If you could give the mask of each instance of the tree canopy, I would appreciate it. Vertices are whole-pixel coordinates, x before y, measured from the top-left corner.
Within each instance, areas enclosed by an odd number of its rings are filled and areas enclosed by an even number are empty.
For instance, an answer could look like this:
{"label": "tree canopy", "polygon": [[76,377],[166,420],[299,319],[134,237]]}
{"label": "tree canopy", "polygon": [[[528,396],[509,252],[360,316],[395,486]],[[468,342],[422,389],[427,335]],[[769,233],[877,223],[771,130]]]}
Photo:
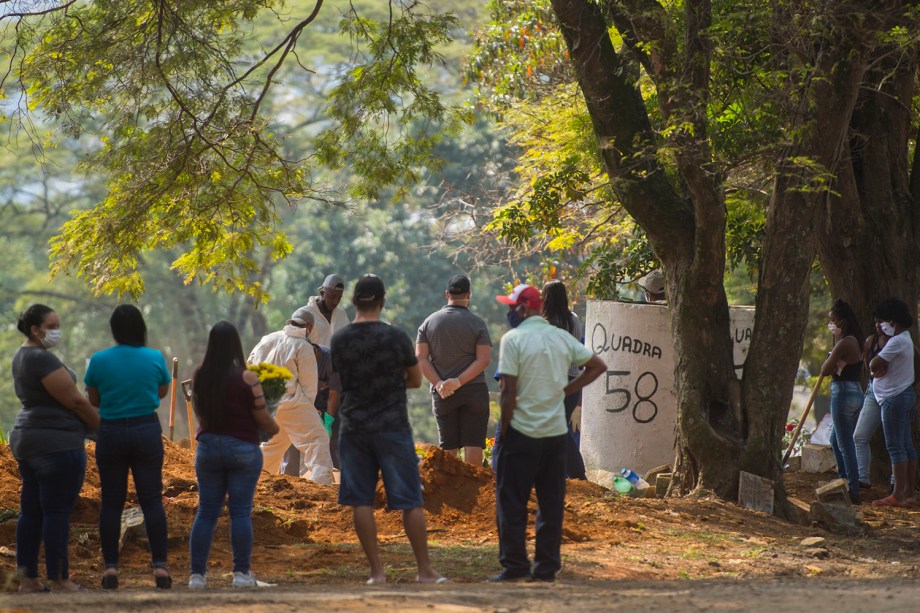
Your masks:
{"label": "tree canopy", "polygon": [[[260,108],[274,133],[286,135],[277,142],[285,158],[311,164],[318,197],[275,207],[274,231],[284,234],[290,254],[279,261],[252,236],[253,246],[246,255],[257,267],[245,275],[245,283],[258,284],[256,295],[238,291],[211,293],[212,285],[188,284],[171,269],[188,244],[162,245],[137,252],[136,273],[143,281],[144,294],[136,299],[148,322],[151,346],[180,359],[180,378],[188,378],[201,357],[210,325],[223,318],[239,328],[245,346],[252,346],[260,335],[277,329],[315,290],[327,273],[340,272],[349,282],[368,271],[381,275],[392,289],[384,317],[411,335],[427,314],[443,303],[443,284],[452,273],[471,272],[472,263],[452,252],[453,235],[434,205],[458,193],[473,199],[492,189],[492,171],[507,164],[508,151],[485,124],[455,137],[432,140],[440,163],[411,167],[421,178],[409,188],[389,187],[378,180],[379,198],[350,198],[348,190],[363,180],[348,164],[336,170],[315,162],[315,138],[335,124],[326,117],[330,93],[352,65],[355,44],[339,30],[344,10],[328,3],[298,39],[297,58],[282,65]],[[26,115],[26,107],[8,106],[8,130],[0,188],[0,246],[11,255],[0,285],[0,303],[10,323],[14,313],[37,301],[46,303],[61,314],[65,335],[59,350],[63,360],[81,376],[87,357],[112,343],[106,321],[117,300],[131,297],[99,296],[79,278],[60,272],[48,283],[48,243],[75,211],[89,211],[106,198],[110,176],[89,163],[100,150],[101,119],[88,110],[74,132],[62,131],[58,122],[38,108]],[[444,97],[445,109],[458,101],[460,55],[468,41],[462,35],[476,17],[474,3],[458,2],[462,20],[451,31],[451,43],[440,47],[446,60],[424,69],[424,82]],[[264,42],[284,39],[297,15],[315,5],[297,1],[253,17],[244,33],[244,49],[261,49]],[[489,322],[502,322],[501,313],[491,297],[502,290],[497,271],[473,271],[474,306]],[[428,441],[437,440],[427,391],[410,394],[410,416],[417,438]],[[7,433],[18,407],[11,381],[0,384],[0,429]],[[386,4],[355,2],[357,12],[386,22],[389,18]],[[21,337],[9,325],[0,359],[7,369]],[[393,123],[388,140],[402,137],[401,126]],[[26,96],[9,80],[6,91],[12,96]],[[180,410],[178,436],[185,436],[184,419]],[[254,232],[258,229],[250,224],[239,231]]]}
{"label": "tree canopy", "polygon": [[[247,292],[263,301],[266,296],[258,281],[259,250],[278,260],[291,252],[291,244],[278,226],[280,208],[304,201],[342,202],[343,194],[322,181],[322,164],[337,169],[347,162],[352,179],[351,194],[376,198],[385,186],[418,182],[420,169],[434,165],[431,148],[468,118],[458,107],[447,107],[418,72],[440,60],[437,46],[446,42],[456,19],[415,1],[352,4],[341,15],[336,29],[353,43],[346,63],[325,63],[321,54],[298,54],[304,32],[318,24],[321,11],[333,11],[323,1],[286,3],[280,0],[148,0],[21,3],[0,15],[9,67],[2,85],[21,113],[38,113],[57,129],[35,142],[52,148],[56,135],[83,137],[88,146],[80,163],[86,172],[106,177],[105,197],[67,222],[52,242],[53,273],[75,271],[98,293],[139,296],[145,288],[139,265],[142,253],[155,249],[174,251],[171,267],[188,283],[196,279],[216,289]],[[332,72],[336,79],[324,93],[323,118],[296,157],[284,143],[294,131],[266,109],[268,97],[281,78],[291,79],[297,73]],[[257,21],[270,16],[283,27],[256,29]]]}

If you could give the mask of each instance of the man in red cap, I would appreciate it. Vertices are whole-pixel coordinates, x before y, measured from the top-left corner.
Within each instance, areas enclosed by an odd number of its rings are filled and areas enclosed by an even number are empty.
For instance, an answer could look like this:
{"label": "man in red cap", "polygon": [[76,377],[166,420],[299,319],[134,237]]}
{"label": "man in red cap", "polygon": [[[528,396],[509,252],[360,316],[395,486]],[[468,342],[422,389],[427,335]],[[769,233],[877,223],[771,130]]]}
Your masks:
{"label": "man in red cap", "polygon": [[[568,435],[563,399],[592,382],[607,369],[601,359],[567,332],[550,324],[541,317],[542,301],[540,291],[529,285],[517,285],[509,296],[496,296],[498,301],[509,306],[508,319],[512,329],[501,338],[498,371],[501,375],[501,412],[500,435],[495,443],[496,467],[496,507],[502,572],[488,581],[513,581],[525,579],[553,581],[561,566],[560,554],[565,493],[566,448]],[[532,568],[526,551],[527,505],[532,488],[536,488],[538,506],[534,563]],[[573,364],[584,365],[584,369],[573,381],[568,379],[569,366]]]}

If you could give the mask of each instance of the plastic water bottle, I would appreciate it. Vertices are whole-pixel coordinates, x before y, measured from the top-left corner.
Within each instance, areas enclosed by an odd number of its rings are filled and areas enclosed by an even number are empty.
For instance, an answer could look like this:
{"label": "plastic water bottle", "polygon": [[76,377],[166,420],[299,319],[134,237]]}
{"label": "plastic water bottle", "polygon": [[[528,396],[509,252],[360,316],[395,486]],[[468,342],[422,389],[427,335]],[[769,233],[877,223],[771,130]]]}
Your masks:
{"label": "plastic water bottle", "polygon": [[615,491],[621,494],[625,494],[633,490],[634,488],[633,484],[630,481],[623,477],[618,475],[613,480],[613,484]]}
{"label": "plastic water bottle", "polygon": [[634,487],[638,486],[640,479],[639,475],[630,469],[626,468],[622,468],[620,472],[620,477],[624,478],[630,482]]}

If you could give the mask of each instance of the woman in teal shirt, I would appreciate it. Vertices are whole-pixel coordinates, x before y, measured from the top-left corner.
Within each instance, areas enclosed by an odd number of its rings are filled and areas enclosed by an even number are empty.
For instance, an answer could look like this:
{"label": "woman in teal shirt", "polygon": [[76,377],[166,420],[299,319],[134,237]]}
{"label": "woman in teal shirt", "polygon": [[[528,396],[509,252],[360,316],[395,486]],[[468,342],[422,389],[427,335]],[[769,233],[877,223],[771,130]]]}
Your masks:
{"label": "woman in teal shirt", "polygon": [[171,588],[171,581],[167,568],[167,523],[162,501],[162,468],[164,455],[161,426],[156,412],[162,398],[166,395],[171,379],[162,353],[146,347],[147,329],[141,312],[132,305],[119,305],[109,320],[116,345],[92,355],[84,380],[90,402],[99,408],[101,421],[96,446],[96,458],[101,484],[100,537],[105,567],[102,588],[115,589],[119,585],[117,576],[121,517],[127,496],[127,481],[129,469],[133,476],[137,498],[143,512],[152,559],[156,588]]}

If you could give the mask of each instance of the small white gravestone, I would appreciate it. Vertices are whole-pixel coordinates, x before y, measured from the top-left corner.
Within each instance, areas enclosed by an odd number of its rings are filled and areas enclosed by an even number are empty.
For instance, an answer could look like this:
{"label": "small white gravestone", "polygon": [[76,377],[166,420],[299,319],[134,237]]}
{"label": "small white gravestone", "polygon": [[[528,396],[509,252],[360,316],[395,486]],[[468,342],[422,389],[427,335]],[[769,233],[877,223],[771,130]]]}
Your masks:
{"label": "small white gravestone", "polygon": [[[640,474],[674,460],[676,417],[676,396],[673,383],[674,357],[667,306],[650,304],[607,301],[588,301],[584,343],[602,358],[607,366],[607,372],[583,391],[581,449],[589,479],[594,475],[617,474],[621,468],[629,468]],[[739,379],[746,359],[753,327],[754,307],[730,307],[731,337],[734,344],[734,362]],[[609,488],[609,483],[598,483]]]}

